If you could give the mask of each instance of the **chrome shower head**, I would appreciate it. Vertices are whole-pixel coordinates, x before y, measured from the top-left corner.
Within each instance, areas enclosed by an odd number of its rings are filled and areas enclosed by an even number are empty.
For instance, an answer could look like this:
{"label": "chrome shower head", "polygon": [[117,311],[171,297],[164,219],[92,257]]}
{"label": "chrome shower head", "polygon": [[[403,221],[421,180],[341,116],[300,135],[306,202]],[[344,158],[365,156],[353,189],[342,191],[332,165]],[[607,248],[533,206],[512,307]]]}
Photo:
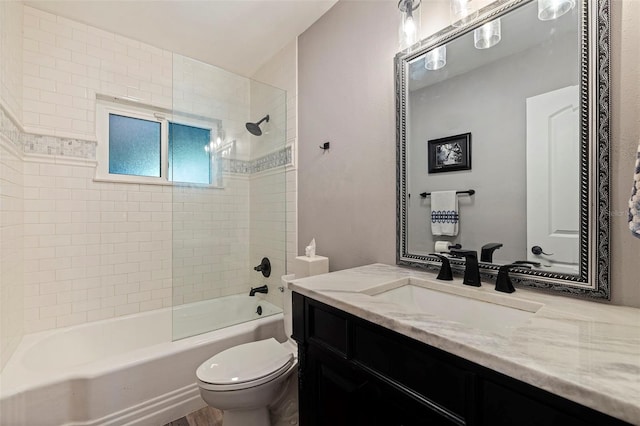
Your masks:
{"label": "chrome shower head", "polygon": [[246,129],[252,134],[256,136],[260,136],[262,135],[262,131],[259,126],[263,121],[269,122],[269,115],[267,115],[264,117],[256,123],[249,123],[251,122],[246,123]]}

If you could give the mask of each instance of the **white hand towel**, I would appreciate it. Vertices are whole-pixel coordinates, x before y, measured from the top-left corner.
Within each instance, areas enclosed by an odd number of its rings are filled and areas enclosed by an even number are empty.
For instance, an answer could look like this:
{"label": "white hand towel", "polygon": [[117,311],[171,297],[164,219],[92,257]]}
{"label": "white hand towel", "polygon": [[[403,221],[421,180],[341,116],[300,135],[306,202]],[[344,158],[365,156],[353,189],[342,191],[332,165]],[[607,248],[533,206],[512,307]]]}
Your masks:
{"label": "white hand towel", "polygon": [[629,201],[629,213],[628,217],[629,227],[633,236],[640,238],[640,146],[639,144],[634,173],[634,182],[631,197]]}
{"label": "white hand towel", "polygon": [[432,234],[437,236],[441,235],[450,236],[456,236],[458,233],[459,215],[458,208],[458,198],[455,191],[439,191],[431,193],[431,226]]}

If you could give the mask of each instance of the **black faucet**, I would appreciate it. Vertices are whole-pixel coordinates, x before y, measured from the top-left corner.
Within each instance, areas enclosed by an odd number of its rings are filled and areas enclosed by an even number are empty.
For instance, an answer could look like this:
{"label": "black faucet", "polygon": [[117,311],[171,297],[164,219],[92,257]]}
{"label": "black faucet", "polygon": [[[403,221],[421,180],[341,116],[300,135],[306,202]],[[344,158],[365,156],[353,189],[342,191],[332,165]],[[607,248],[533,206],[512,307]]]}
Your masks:
{"label": "black faucet", "polygon": [[436,257],[437,257],[441,260],[442,264],[438,275],[435,279],[442,280],[453,280],[453,276],[449,260],[446,256],[438,254],[429,254]]}
{"label": "black faucet", "polygon": [[266,257],[264,257],[261,262],[258,266],[254,267],[254,270],[257,271],[261,272],[264,277],[269,277],[271,273],[271,265],[269,259]]}
{"label": "black faucet", "polygon": [[530,268],[530,266],[517,263],[500,266],[496,280],[496,285],[494,290],[507,293],[514,293],[515,289],[511,280],[509,276],[509,270],[512,268]]}
{"label": "black faucet", "polygon": [[503,244],[501,243],[489,243],[482,246],[481,251],[481,261],[484,262],[492,263],[493,261],[493,252],[503,246]]}
{"label": "black faucet", "polygon": [[463,250],[453,249],[450,251],[453,255],[465,257],[465,269],[463,281],[463,284],[473,286],[480,287],[481,285],[480,275],[477,255],[477,251],[467,250]]}
{"label": "black faucet", "polygon": [[254,296],[256,292],[257,293],[262,293],[266,294],[268,293],[268,289],[267,285],[264,285],[259,287],[253,288],[251,288],[249,295],[250,296]]}

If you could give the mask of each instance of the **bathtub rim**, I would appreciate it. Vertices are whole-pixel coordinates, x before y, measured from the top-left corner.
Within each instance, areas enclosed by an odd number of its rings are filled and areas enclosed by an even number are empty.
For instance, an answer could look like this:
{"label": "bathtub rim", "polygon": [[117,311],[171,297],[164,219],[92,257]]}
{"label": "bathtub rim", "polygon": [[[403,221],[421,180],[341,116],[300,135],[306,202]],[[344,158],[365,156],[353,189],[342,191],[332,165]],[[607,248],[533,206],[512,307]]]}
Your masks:
{"label": "bathtub rim", "polygon": [[51,336],[73,330],[94,326],[100,322],[124,321],[140,315],[160,315],[168,311],[173,311],[172,307],[160,309],[55,329],[25,335],[0,374],[0,401],[7,399],[36,388],[41,388],[75,380],[90,380],[109,374],[111,371],[135,367],[155,359],[167,358],[188,349],[204,346],[218,339],[231,338],[237,334],[255,331],[261,326],[285,320],[282,312],[259,318],[250,320],[197,335],[180,339],[161,342],[74,366],[61,371],[42,373],[28,369],[22,362],[24,355],[40,341]]}

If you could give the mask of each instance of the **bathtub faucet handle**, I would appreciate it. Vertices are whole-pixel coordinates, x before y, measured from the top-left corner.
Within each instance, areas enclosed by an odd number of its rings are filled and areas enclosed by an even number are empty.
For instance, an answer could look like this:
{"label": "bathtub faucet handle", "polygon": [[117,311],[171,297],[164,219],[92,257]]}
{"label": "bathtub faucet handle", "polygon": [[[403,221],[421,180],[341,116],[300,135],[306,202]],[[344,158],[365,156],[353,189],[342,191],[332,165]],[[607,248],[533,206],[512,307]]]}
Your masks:
{"label": "bathtub faucet handle", "polygon": [[268,289],[267,285],[264,285],[259,287],[253,288],[251,288],[249,295],[250,296],[254,296],[256,292],[257,293],[262,293],[266,294],[268,293]]}
{"label": "bathtub faucet handle", "polygon": [[258,266],[254,267],[254,270],[257,271],[261,272],[264,277],[269,277],[271,273],[271,265],[269,259],[266,257],[264,257],[261,262]]}

